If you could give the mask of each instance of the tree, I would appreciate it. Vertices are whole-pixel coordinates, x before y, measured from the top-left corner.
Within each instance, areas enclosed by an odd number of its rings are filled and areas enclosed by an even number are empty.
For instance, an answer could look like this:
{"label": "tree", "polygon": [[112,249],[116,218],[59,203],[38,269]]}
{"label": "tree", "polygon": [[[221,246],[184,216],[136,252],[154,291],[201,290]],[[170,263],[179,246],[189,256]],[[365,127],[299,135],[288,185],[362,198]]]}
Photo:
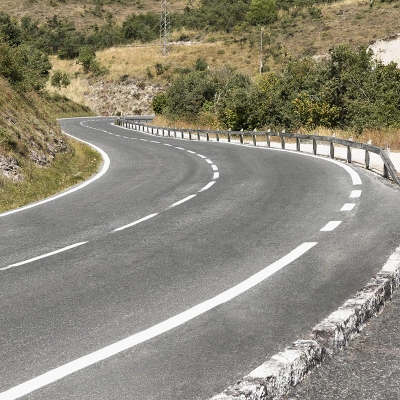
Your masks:
{"label": "tree", "polygon": [[252,0],[248,11],[246,17],[249,23],[253,25],[267,25],[277,20],[278,14],[278,9],[275,0]]}
{"label": "tree", "polygon": [[8,43],[0,43],[0,53],[2,56],[0,59],[0,75],[7,79],[11,84],[19,90],[25,92],[35,90],[33,91],[38,91],[44,88],[48,79],[49,71],[53,66],[47,56],[43,54],[38,50],[28,45],[22,45],[15,47],[10,46]]}
{"label": "tree", "polygon": [[77,64],[81,64],[83,66],[85,74],[89,72],[96,58],[96,53],[93,47],[89,46],[84,46],[79,49],[79,56],[77,62]]}
{"label": "tree", "polygon": [[59,70],[55,70],[52,76],[50,81],[51,85],[59,89],[63,87],[67,87],[70,83],[70,79],[68,73]]}

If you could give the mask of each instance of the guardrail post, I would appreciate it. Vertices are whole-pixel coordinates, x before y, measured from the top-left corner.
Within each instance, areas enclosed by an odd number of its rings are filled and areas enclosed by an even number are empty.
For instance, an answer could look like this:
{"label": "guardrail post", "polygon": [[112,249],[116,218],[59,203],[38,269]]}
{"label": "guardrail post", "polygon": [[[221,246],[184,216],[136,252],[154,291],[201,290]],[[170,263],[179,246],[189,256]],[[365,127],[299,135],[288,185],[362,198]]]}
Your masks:
{"label": "guardrail post", "polygon": [[200,131],[197,131],[197,140],[200,141]]}
{"label": "guardrail post", "polygon": [[296,149],[297,151],[301,151],[301,143],[300,138],[297,137],[296,140]]}
{"label": "guardrail post", "polygon": [[285,138],[282,136],[280,137],[281,141],[281,148],[284,149],[285,149]]}
{"label": "guardrail post", "polygon": [[229,144],[231,141],[231,136],[229,132],[227,135],[227,140]]}
{"label": "guardrail post", "polygon": [[334,145],[332,141],[330,143],[330,156],[333,160],[334,158]]}
{"label": "guardrail post", "polygon": [[216,141],[219,142],[220,138],[219,139],[219,134],[220,133],[216,132]]}
{"label": "guardrail post", "polygon": [[315,139],[313,141],[313,154],[316,155],[317,153],[317,143]]}
{"label": "guardrail post", "polygon": [[206,134],[206,140],[208,143],[209,139],[209,131],[207,131]]}
{"label": "guardrail post", "polygon": [[267,144],[268,147],[272,147],[270,145],[270,136],[269,134],[270,130],[268,130],[266,134]]}
{"label": "guardrail post", "polygon": [[192,140],[192,135],[190,130],[189,133],[189,140]]}
{"label": "guardrail post", "polygon": [[369,151],[366,150],[365,153],[365,168],[369,170],[370,168],[370,158]]}
{"label": "guardrail post", "polygon": [[240,144],[243,144],[244,140],[243,138],[243,134],[239,134],[240,142]]}
{"label": "guardrail post", "polygon": [[384,163],[383,170],[383,177],[387,179],[388,177],[389,179],[389,174],[387,165],[385,164],[387,163]]}
{"label": "guardrail post", "polygon": [[253,134],[253,145],[256,146],[257,145],[256,140],[256,135]]}
{"label": "guardrail post", "polygon": [[348,163],[352,163],[352,153],[351,146],[347,146],[347,161]]}
{"label": "guardrail post", "polygon": [[182,128],[181,133],[181,139],[184,139],[184,132]]}

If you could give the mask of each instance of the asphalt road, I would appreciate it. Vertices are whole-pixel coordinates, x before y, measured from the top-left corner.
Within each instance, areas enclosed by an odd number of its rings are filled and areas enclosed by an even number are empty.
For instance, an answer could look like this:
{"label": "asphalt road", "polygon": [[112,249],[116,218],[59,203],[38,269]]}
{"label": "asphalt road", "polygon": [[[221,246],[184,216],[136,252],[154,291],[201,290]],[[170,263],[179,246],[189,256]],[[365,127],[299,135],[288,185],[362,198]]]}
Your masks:
{"label": "asphalt road", "polygon": [[[24,397],[31,399],[142,399],[173,400],[206,399],[218,393],[296,339],[308,337],[311,328],[356,292],[378,271],[399,243],[398,189],[372,174],[357,170],[361,183],[355,184],[347,170],[327,160],[286,152],[220,143],[209,143],[156,137],[114,126],[110,118],[61,120],[64,131],[100,147],[109,157],[110,165],[106,173],[89,185],[55,200],[9,215],[0,214],[1,233],[0,274],[0,400]],[[237,291],[228,302],[218,296],[258,273],[277,266],[277,271],[241,293]],[[349,211],[341,211],[344,204],[354,204]],[[285,263],[285,255],[299,252]],[[331,221],[342,221],[329,231]]]}

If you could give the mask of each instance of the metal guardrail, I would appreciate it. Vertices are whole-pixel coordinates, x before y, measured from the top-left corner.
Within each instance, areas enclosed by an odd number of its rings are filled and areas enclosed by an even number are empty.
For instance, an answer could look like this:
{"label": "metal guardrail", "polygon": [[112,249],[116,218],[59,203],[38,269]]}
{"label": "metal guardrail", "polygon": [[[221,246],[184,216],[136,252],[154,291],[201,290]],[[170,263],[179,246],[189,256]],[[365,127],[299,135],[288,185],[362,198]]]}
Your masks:
{"label": "metal guardrail", "polygon": [[335,159],[335,144],[347,147],[347,154],[346,161],[352,164],[352,148],[365,150],[365,168],[370,170],[370,153],[378,154],[381,158],[383,163],[383,177],[393,180],[396,184],[400,186],[400,178],[386,150],[372,145],[326,136],[298,134],[267,131],[263,132],[249,131],[218,131],[195,129],[181,129],[160,127],[145,124],[153,120],[153,117],[136,116],[132,117],[121,117],[116,119],[116,124],[129,128],[159,136],[176,137],[184,138],[186,134],[190,140],[196,139],[200,141],[202,136],[206,141],[210,141],[210,135],[213,135],[218,142],[222,136],[226,137],[228,142],[233,138],[238,138],[240,143],[243,144],[246,137],[251,137],[251,142],[256,146],[258,137],[263,137],[266,141],[268,147],[271,147],[271,137],[280,137],[281,148],[285,150],[286,139],[294,139],[296,142],[296,150],[301,152],[301,141],[312,142],[313,149],[312,153],[317,156],[317,150],[318,142],[324,142],[329,143],[329,152],[330,158]]}

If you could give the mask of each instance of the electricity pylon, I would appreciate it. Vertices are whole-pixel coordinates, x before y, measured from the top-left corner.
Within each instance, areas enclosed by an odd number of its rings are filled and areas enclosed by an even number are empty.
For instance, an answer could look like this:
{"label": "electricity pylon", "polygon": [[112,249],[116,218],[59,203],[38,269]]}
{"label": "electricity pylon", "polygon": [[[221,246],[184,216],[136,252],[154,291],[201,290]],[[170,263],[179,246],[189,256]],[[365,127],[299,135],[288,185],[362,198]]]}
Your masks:
{"label": "electricity pylon", "polygon": [[168,51],[168,45],[170,33],[170,12],[168,6],[169,1],[167,0],[162,0],[161,8],[160,23],[160,40],[162,48],[162,52],[164,56],[166,56]]}

